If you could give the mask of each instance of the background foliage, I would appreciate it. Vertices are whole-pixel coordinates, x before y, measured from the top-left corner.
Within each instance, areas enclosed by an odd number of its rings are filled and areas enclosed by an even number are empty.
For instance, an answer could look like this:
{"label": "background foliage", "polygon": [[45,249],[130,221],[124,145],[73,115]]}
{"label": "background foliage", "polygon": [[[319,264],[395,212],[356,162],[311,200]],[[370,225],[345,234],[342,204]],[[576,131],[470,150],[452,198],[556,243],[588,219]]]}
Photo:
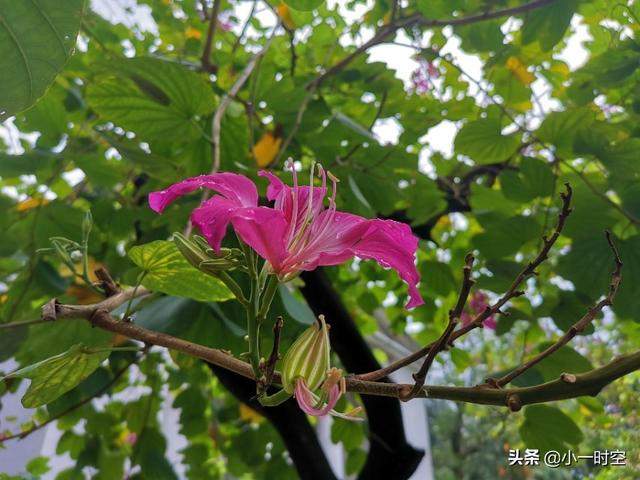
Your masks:
{"label": "background foliage", "polygon": [[[520,386],[556,379],[561,372],[582,372],[636,348],[640,339],[640,168],[637,151],[640,144],[640,46],[637,41],[639,6],[622,2],[557,0],[517,15],[445,27],[447,20],[523,5],[515,0],[478,1],[342,2],[216,2],[219,18],[209,57],[205,56],[212,4],[188,0],[144,0],[109,22],[100,3],[38,1],[32,5],[0,0],[0,107],[5,143],[0,145],[0,229],[1,323],[37,319],[41,305],[54,296],[64,303],[91,303],[99,299],[77,267],[77,275],[51,250],[51,237],[63,237],[85,245],[90,268],[104,264],[121,284],[144,284],[159,294],[135,306],[135,323],[215,347],[243,353],[244,322],[228,291],[190,267],[166,240],[172,232],[184,230],[186,218],[200,198],[194,194],[158,217],[147,208],[146,195],[184,177],[212,170],[212,115],[257,52],[272,41],[221,120],[220,170],[240,172],[256,179],[259,167],[281,172],[289,155],[304,169],[315,159],[341,179],[337,202],[341,210],[408,221],[422,239],[418,258],[426,306],[405,312],[405,287],[394,275],[366,262],[326,270],[361,333],[369,339],[377,331],[412,348],[437,339],[455,302],[465,253],[478,252],[478,288],[492,298],[506,290],[522,263],[533,257],[558,212],[557,195],[566,181],[574,188],[574,211],[550,258],[527,284],[527,295],[514,299],[494,330],[477,331],[440,358],[439,381],[468,386],[520,363],[574,323],[606,290],[612,262],[603,231],[612,230],[625,265],[623,281],[615,306],[572,344],[513,382]],[[293,478],[297,476],[281,439],[269,422],[231,395],[200,361],[152,349],[140,361],[132,351],[116,351],[87,378],[55,401],[37,409],[30,425],[0,424],[6,435],[30,428],[95,395],[111,391],[100,407],[88,401],[60,418],[57,426],[64,431],[56,452],[69,454],[77,465],[56,478],[81,478],[80,469],[91,466],[96,478],[176,478],[176,468],[165,459],[166,440],[156,417],[163,397],[180,411],[180,433],[186,438],[180,470],[192,479],[220,478],[227,474],[252,478]],[[634,373],[595,398],[578,399],[510,415],[495,408],[430,402],[437,478],[532,478],[532,470],[505,470],[505,448],[627,449],[630,468],[613,472],[584,464],[583,470],[554,472],[558,479],[590,473],[597,478],[632,478],[639,465],[637,401],[640,377]],[[0,358],[26,367],[83,343],[89,350],[128,343],[78,321],[7,329],[0,333]],[[404,83],[386,63],[367,60],[367,52],[350,57],[356,46],[388,28],[396,32],[384,41],[404,44],[397,52],[417,60],[413,82]],[[347,472],[356,474],[365,463],[368,426],[335,422],[331,438],[345,447]],[[281,289],[272,311],[286,315],[285,345],[313,318],[303,298],[296,289]],[[559,54],[578,30],[588,33],[585,64],[572,70]],[[445,124],[457,129],[451,156],[434,149],[425,140],[431,128]],[[481,77],[474,77],[459,65],[460,54],[470,54],[481,63]],[[446,21],[437,26],[417,22],[395,30],[399,19],[415,16]],[[387,144],[378,139],[382,123],[398,130],[398,140]],[[95,362],[108,354],[98,349],[68,362]],[[48,469],[42,458],[29,465],[34,477]],[[90,237],[82,221],[89,209],[94,219]],[[381,363],[394,355],[383,347],[374,350]],[[15,377],[0,388],[15,392],[21,381]],[[142,25],[143,11],[151,15],[153,27]],[[351,61],[321,76],[347,57]],[[138,392],[134,397],[116,394],[125,390]]]}

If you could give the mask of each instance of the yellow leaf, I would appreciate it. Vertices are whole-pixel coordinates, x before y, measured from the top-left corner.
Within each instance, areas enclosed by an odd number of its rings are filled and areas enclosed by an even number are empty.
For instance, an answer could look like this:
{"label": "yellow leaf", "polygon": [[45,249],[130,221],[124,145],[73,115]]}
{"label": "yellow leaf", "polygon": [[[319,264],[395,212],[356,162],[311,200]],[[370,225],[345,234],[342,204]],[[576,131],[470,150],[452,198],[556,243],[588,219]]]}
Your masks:
{"label": "yellow leaf", "polygon": [[554,62],[549,69],[552,72],[558,73],[559,74],[566,78],[570,75],[570,71],[568,66],[566,63],[562,62]]}
{"label": "yellow leaf", "polygon": [[190,39],[197,39],[197,40],[201,39],[202,33],[197,29],[190,26],[185,32],[185,36]]}
{"label": "yellow leaf", "polygon": [[276,9],[278,14],[281,19],[283,24],[286,28],[290,30],[295,30],[296,26],[291,14],[289,7],[285,3],[280,3]]}
{"label": "yellow leaf", "polygon": [[239,417],[244,421],[248,423],[256,424],[260,424],[264,421],[264,417],[254,410],[243,403],[239,403]]}
{"label": "yellow leaf", "polygon": [[263,168],[271,164],[278,152],[283,139],[275,136],[272,132],[266,132],[252,148],[252,152],[258,166],[258,167]]}
{"label": "yellow leaf", "polygon": [[531,84],[535,80],[535,76],[527,70],[527,66],[522,63],[517,57],[512,56],[507,59],[506,66],[511,72],[522,84],[527,85]]}
{"label": "yellow leaf", "polygon": [[532,102],[528,100],[525,101],[516,103],[511,105],[514,109],[521,112],[525,112],[531,109],[532,107]]}
{"label": "yellow leaf", "polygon": [[41,198],[29,198],[17,204],[15,208],[19,212],[25,212],[34,208],[48,204],[49,200]]}

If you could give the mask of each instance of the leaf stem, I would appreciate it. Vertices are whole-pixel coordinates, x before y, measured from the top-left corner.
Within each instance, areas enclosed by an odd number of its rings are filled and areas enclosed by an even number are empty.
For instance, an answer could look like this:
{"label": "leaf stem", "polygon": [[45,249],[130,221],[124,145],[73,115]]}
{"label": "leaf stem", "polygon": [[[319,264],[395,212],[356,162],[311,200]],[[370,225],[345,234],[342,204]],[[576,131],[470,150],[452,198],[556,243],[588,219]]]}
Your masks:
{"label": "leaf stem", "polygon": [[258,397],[259,403],[264,406],[276,406],[281,404],[288,400],[292,395],[285,390],[283,389],[271,395],[263,395]]}

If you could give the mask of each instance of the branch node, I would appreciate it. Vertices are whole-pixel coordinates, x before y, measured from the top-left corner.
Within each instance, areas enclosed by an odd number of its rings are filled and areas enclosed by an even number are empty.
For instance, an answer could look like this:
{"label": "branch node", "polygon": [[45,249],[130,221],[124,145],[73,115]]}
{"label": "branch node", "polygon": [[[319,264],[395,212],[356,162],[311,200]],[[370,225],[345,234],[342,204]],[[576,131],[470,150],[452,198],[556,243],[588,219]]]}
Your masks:
{"label": "branch node", "polygon": [[56,298],[52,298],[51,300],[42,306],[41,312],[41,316],[42,320],[49,321],[55,321],[57,318],[57,308],[59,304],[58,300]]}
{"label": "branch node", "polygon": [[576,375],[568,373],[562,373],[560,377],[560,378],[563,382],[572,384],[576,382],[578,380],[577,379]]}
{"label": "branch node", "polygon": [[510,394],[507,398],[507,405],[510,411],[512,412],[516,412],[520,410],[521,410],[522,406],[521,400],[517,394]]}
{"label": "branch node", "polygon": [[117,284],[113,279],[107,269],[103,267],[98,267],[94,272],[96,276],[100,281],[100,286],[103,290],[106,296],[109,297],[115,295],[121,291],[120,287]]}

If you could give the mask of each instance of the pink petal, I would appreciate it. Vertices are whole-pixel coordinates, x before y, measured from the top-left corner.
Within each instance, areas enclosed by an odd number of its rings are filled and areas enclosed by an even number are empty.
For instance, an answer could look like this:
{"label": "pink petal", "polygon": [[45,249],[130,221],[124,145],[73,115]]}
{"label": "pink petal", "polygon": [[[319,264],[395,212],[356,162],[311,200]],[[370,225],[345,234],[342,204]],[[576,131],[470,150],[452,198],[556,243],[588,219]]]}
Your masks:
{"label": "pink petal", "polygon": [[[260,171],[257,175],[268,178],[270,183],[267,189],[267,198],[271,201],[275,201],[274,206],[275,209],[283,211],[288,222],[295,220],[299,227],[307,214],[310,188],[309,186],[290,187],[282,182],[276,175],[269,171]],[[327,191],[326,187],[313,187],[312,210],[312,216],[317,216],[323,208],[323,201]],[[298,196],[298,205],[296,218],[292,220],[293,214],[293,196],[296,192]]]}
{"label": "pink petal", "polygon": [[160,213],[172,202],[179,197],[192,192],[197,189],[203,187],[213,190],[221,194],[225,198],[234,202],[239,206],[252,207],[257,206],[258,196],[256,188],[253,182],[245,176],[233,173],[218,173],[211,175],[202,175],[197,177],[193,177],[172,185],[166,189],[161,191],[153,192],[149,195],[149,205],[155,211]]}
{"label": "pink petal", "polygon": [[494,316],[489,316],[483,323],[483,327],[485,327],[494,330],[497,328],[497,322]]}
{"label": "pink petal", "polygon": [[374,219],[369,221],[369,228],[362,240],[355,246],[355,254],[364,259],[374,259],[382,266],[396,270],[403,281],[408,284],[410,300],[406,306],[407,309],[425,304],[417,288],[420,278],[419,274],[414,263],[415,256],[419,240],[413,234],[409,226],[405,224],[391,220]]}
{"label": "pink petal", "polygon": [[222,240],[226,233],[226,230],[232,216],[233,212],[239,210],[236,203],[221,196],[215,196],[208,200],[192,211],[191,218],[192,223],[198,228],[211,246],[217,252],[219,252]]}
{"label": "pink petal", "polygon": [[324,221],[332,214],[329,210],[325,210],[317,218],[312,225],[310,233],[311,242],[291,259],[288,259],[287,263],[296,263],[301,270],[313,270],[319,266],[338,265],[354,257],[355,253],[354,248],[369,228],[369,220],[359,216],[342,212],[335,212],[329,224]]}
{"label": "pink petal", "polygon": [[265,207],[239,208],[232,216],[231,221],[236,232],[242,240],[255,250],[259,255],[270,263],[276,273],[279,273],[283,261],[286,255],[285,238],[288,225],[281,211]]}
{"label": "pink petal", "polygon": [[334,385],[331,389],[326,404],[320,408],[316,408],[316,402],[313,397],[312,393],[308,388],[304,379],[300,378],[296,381],[295,392],[295,397],[301,409],[306,413],[313,416],[323,416],[328,414],[335,406],[341,395],[339,385]]}
{"label": "pink petal", "polygon": [[464,311],[463,311],[460,316],[460,318],[463,327],[468,325],[473,319],[473,318],[468,312]]}

